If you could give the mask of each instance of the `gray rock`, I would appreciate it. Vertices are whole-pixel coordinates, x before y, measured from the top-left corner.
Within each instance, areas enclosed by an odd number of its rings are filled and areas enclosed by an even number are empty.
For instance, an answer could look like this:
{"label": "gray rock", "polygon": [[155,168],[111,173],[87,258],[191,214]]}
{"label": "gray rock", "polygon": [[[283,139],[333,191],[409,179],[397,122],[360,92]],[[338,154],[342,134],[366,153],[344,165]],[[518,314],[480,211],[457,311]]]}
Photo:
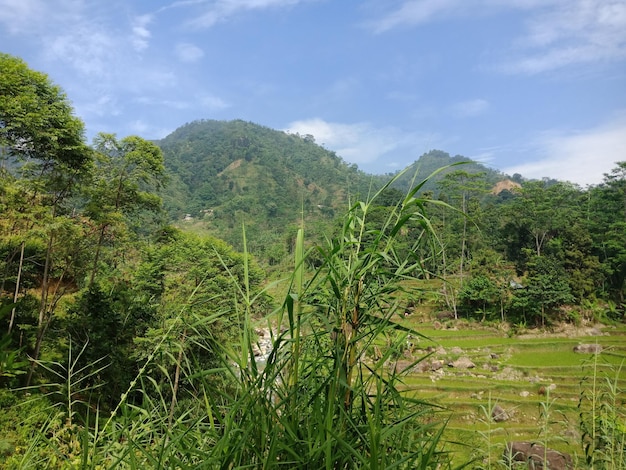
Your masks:
{"label": "gray rock", "polygon": [[509,420],[510,418],[509,414],[499,405],[496,404],[493,408],[492,411],[491,415],[492,419],[496,422],[501,422]]}
{"label": "gray rock", "polygon": [[420,362],[416,365],[416,369],[421,372],[433,372],[438,370],[442,368],[445,363],[441,360],[432,359],[430,360],[425,360]]}
{"label": "gray rock", "polygon": [[448,363],[449,366],[458,369],[469,369],[474,368],[476,367],[474,363],[467,357],[460,357],[460,358],[452,362]]}
{"label": "gray rock", "polygon": [[602,350],[602,346],[596,343],[597,344],[580,344],[574,347],[573,351],[577,353],[588,354],[597,354],[601,352]]}
{"label": "gray rock", "polygon": [[524,462],[529,466],[526,468],[537,470],[541,469],[560,470],[574,470],[571,455],[551,449],[546,449],[537,443],[516,441],[506,443],[503,456],[506,463],[511,466],[516,462]]}

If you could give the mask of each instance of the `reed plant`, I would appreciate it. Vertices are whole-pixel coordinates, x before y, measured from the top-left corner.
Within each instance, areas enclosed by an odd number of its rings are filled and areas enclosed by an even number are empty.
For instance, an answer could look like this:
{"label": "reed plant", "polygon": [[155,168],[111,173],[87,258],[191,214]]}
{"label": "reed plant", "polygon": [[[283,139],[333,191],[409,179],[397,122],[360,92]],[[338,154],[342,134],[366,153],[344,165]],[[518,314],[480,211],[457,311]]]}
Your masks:
{"label": "reed plant", "polygon": [[620,381],[620,375],[623,367],[623,363],[617,366],[603,359],[602,354],[594,354],[593,358],[584,366],[588,373],[581,382],[579,409],[580,425],[584,455],[589,468],[596,470],[614,470],[626,468],[626,416],[623,386]]}
{"label": "reed plant", "polygon": [[[269,329],[274,332],[273,348],[267,360],[259,364],[252,353],[251,335],[244,332],[238,350],[242,356],[228,355],[237,365],[232,374],[239,384],[226,401],[229,405],[225,415],[219,418],[219,436],[210,457],[223,468],[409,468],[414,469],[443,468],[449,463],[441,441],[444,424],[437,414],[437,407],[418,398],[403,383],[404,374],[415,364],[409,364],[399,371],[397,361],[404,335],[420,336],[419,332],[405,328],[398,322],[403,314],[398,295],[404,281],[423,274],[422,260],[415,256],[418,246],[433,240],[434,234],[425,213],[425,201],[415,197],[419,185],[389,213],[381,227],[370,224],[368,217],[380,192],[367,201],[354,204],[346,214],[339,235],[328,238],[326,244],[305,250],[304,231],[300,229],[297,237],[295,265],[288,294],[283,304],[270,319]],[[417,236],[407,256],[399,255],[396,240],[409,223],[417,228]],[[378,358],[367,355],[377,340],[390,334],[401,340],[394,342]],[[306,272],[307,256],[313,251],[322,264],[311,272]],[[249,292],[244,288],[238,292],[245,297],[240,304],[250,306]],[[243,313],[245,325],[252,324],[248,307]]]}

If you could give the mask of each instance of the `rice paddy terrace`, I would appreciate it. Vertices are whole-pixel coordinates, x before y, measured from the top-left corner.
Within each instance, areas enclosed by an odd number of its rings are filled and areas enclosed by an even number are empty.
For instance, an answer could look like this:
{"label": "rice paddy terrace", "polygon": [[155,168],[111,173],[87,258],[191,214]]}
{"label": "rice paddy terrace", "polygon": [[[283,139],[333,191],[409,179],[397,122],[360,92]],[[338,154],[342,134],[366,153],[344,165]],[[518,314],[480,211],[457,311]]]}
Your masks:
{"label": "rice paddy terrace", "polygon": [[[437,323],[420,323],[416,317],[410,326],[429,338],[410,338],[405,358],[399,361],[398,366],[411,367],[406,386],[420,398],[441,405],[443,414],[449,419],[445,437],[450,443],[448,449],[454,452],[460,462],[476,456],[483,466],[499,459],[507,441],[518,440],[547,443],[549,447],[570,453],[575,458],[582,458],[579,405],[582,393],[604,393],[608,386],[618,384],[617,393],[613,393],[614,407],[625,410],[626,396],[619,391],[626,382],[626,326],[590,326],[580,329],[566,324],[552,332],[528,332],[516,335],[494,328],[467,329],[447,328]],[[575,352],[582,345],[589,345],[588,349],[602,352]],[[502,413],[494,420],[492,413],[496,405]],[[411,358],[425,358],[412,367]],[[582,410],[588,409],[588,402],[583,400]]]}

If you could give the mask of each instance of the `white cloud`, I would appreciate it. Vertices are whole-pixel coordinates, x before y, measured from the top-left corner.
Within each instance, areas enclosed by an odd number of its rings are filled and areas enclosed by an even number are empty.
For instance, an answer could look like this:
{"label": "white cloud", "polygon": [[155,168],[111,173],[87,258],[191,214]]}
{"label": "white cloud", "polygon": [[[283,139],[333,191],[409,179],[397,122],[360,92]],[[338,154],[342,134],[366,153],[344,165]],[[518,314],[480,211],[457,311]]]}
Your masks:
{"label": "white cloud", "polygon": [[626,56],[626,2],[622,0],[404,0],[401,4],[369,24],[374,32],[381,33],[398,27],[419,25],[436,20],[445,20],[457,16],[470,17],[492,15],[509,10],[523,11],[526,31],[501,52],[509,57],[497,68],[508,73],[539,73],[574,64],[582,64],[590,62],[623,60]]}
{"label": "white cloud", "polygon": [[198,98],[199,104],[204,108],[214,111],[221,110],[230,107],[230,104],[218,97],[213,95],[207,94],[201,94]]}
{"label": "white cloud", "polygon": [[187,1],[179,1],[161,9],[180,7],[200,6],[200,13],[193,18],[189,23],[191,26],[199,28],[208,28],[241,12],[293,6],[311,0],[219,0],[212,2],[193,0]]}
{"label": "white cloud", "polygon": [[558,4],[550,10],[532,16],[528,23],[528,34],[518,41],[518,45],[521,50],[521,55],[511,62],[504,64],[503,69],[510,72],[538,73],[574,64],[603,61],[623,60],[626,56],[626,3],[622,0],[572,0]]}
{"label": "white cloud", "polygon": [[151,106],[163,107],[178,110],[186,110],[196,108],[198,106],[212,111],[224,109],[230,106],[229,104],[220,98],[206,93],[202,93],[193,97],[193,101],[189,100],[183,100],[167,99],[151,96],[141,96],[134,99],[133,101],[139,104]]}
{"label": "white cloud", "polygon": [[131,41],[135,50],[139,52],[143,51],[148,47],[151,34],[147,27],[152,21],[152,15],[147,14],[145,15],[141,15],[135,18],[132,23],[132,34]]}
{"label": "white cloud", "polygon": [[141,136],[147,139],[161,139],[165,137],[172,132],[172,130],[163,128],[156,127],[147,123],[142,120],[136,120],[131,122],[127,126],[127,130],[129,134],[136,134]]}
{"label": "white cloud", "polygon": [[80,73],[88,76],[97,77],[101,80],[110,75],[112,71],[111,64],[115,63],[114,54],[116,49],[113,37],[107,32],[87,23],[82,23],[70,28],[65,28],[63,34],[47,38],[44,53],[48,60],[68,63]]}
{"label": "white cloud", "polygon": [[41,0],[0,0],[0,24],[3,24],[11,34],[21,34],[30,30],[37,29],[44,23],[49,11],[45,2]]}
{"label": "white cloud", "polygon": [[489,106],[489,102],[483,99],[474,99],[470,100],[459,102],[455,104],[451,107],[451,111],[454,116],[460,118],[475,117],[480,115],[484,113],[488,110]]}
{"label": "white cloud", "polygon": [[369,164],[386,159],[377,166],[391,168],[403,166],[411,162],[400,162],[394,161],[395,156],[403,160],[415,158],[428,148],[428,144],[432,141],[432,136],[413,133],[406,133],[392,127],[377,128],[368,123],[359,123],[349,124],[328,122],[319,118],[291,122],[286,132],[304,135],[313,135],[317,143],[333,150],[346,161],[360,165]]}
{"label": "white cloud", "polygon": [[502,170],[509,174],[519,173],[528,178],[538,178],[549,177],[573,182],[582,185],[597,184],[602,181],[604,173],[609,173],[611,169],[615,167],[615,162],[626,160],[626,112],[613,120],[595,128],[572,133],[556,132],[548,132],[538,139],[537,144],[539,151],[543,156],[540,160],[511,166]]}
{"label": "white cloud", "polygon": [[399,7],[371,23],[375,32],[381,33],[399,26],[414,25],[425,23],[442,14],[457,11],[462,7],[462,3],[458,0],[411,0],[402,2]]}
{"label": "white cloud", "polygon": [[196,62],[200,60],[204,55],[204,51],[200,48],[192,44],[188,43],[180,43],[176,45],[175,51],[178,58],[181,62],[190,63]]}

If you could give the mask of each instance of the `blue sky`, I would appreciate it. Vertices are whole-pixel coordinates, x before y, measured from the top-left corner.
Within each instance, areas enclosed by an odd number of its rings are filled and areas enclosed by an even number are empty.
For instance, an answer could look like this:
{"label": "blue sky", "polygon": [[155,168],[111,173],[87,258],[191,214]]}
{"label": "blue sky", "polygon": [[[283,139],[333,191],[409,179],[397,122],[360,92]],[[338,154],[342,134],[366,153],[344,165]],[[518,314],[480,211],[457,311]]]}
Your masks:
{"label": "blue sky", "polygon": [[620,161],[626,160],[626,0],[107,0],[0,0],[0,51],[22,57],[31,68],[45,72],[65,90],[86,127],[89,138],[102,131],[160,139],[184,123],[199,119],[242,119],[285,131],[314,135],[317,142],[369,173],[387,173],[403,168],[432,148],[466,156],[510,174],[517,172],[529,178],[554,177],[584,185],[595,184]]}

